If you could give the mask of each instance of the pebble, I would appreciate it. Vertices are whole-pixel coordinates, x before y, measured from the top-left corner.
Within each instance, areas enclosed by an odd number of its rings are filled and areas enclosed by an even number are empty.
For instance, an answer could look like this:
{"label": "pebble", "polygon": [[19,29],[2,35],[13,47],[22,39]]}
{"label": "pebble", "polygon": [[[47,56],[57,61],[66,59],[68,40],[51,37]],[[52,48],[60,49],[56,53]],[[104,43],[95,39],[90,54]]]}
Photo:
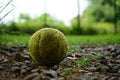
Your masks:
{"label": "pebble", "polygon": [[28,68],[27,67],[26,65],[22,65],[21,68],[22,69]]}
{"label": "pebble", "polygon": [[19,73],[21,71],[20,67],[16,66],[15,66],[11,68],[11,72],[12,71],[16,73]]}
{"label": "pebble", "polygon": [[40,72],[40,70],[38,69],[32,69],[31,72],[32,73]]}
{"label": "pebble", "polygon": [[118,72],[120,68],[120,66],[115,66],[112,71],[114,73],[118,73]]}
{"label": "pebble", "polygon": [[98,54],[96,52],[91,52],[90,54],[94,55]]}
{"label": "pebble", "polygon": [[118,60],[114,61],[118,64],[120,64],[120,59]]}
{"label": "pebble", "polygon": [[119,68],[118,74],[120,74],[120,70]]}
{"label": "pebble", "polygon": [[104,77],[104,78],[101,79],[103,80],[108,80],[109,78],[108,77]]}
{"label": "pebble", "polygon": [[110,80],[120,80],[116,77],[111,77]]}
{"label": "pebble", "polygon": [[22,65],[17,62],[12,65],[13,67],[16,66],[20,67]]}
{"label": "pebble", "polygon": [[31,64],[31,61],[26,60],[25,62],[27,66],[28,65]]}
{"label": "pebble", "polygon": [[3,70],[4,70],[3,66],[0,66],[0,71]]}
{"label": "pebble", "polygon": [[94,77],[90,80],[101,80],[99,78],[95,77]]}
{"label": "pebble", "polygon": [[103,66],[101,71],[107,73],[105,72],[110,72],[111,68],[110,70],[108,66],[104,66],[104,68]]}
{"label": "pebble", "polygon": [[52,70],[44,70],[42,73],[52,78],[57,78],[57,74],[58,75],[56,71]]}
{"label": "pebble", "polygon": [[4,60],[5,59],[0,59],[0,64],[2,64]]}
{"label": "pebble", "polygon": [[112,55],[111,56],[114,58],[118,57],[116,56],[118,55],[114,52],[110,54]]}
{"label": "pebble", "polygon": [[29,60],[30,59],[29,55],[25,55],[22,57],[26,60]]}
{"label": "pebble", "polygon": [[107,64],[109,65],[105,65],[111,70],[113,67],[113,65],[112,64]]}
{"label": "pebble", "polygon": [[90,67],[88,70],[92,72],[100,71],[100,68],[94,67]]}
{"label": "pebble", "polygon": [[[59,78],[56,79],[58,80],[66,80],[62,77],[59,77]],[[55,78],[51,78],[50,80],[56,80]]]}
{"label": "pebble", "polygon": [[83,70],[79,70],[80,73],[88,73],[88,71]]}
{"label": "pebble", "polygon": [[32,67],[27,67],[24,69],[28,72],[30,72],[32,69]]}
{"label": "pebble", "polygon": [[5,59],[1,62],[4,63],[5,63],[9,61],[8,59]]}
{"label": "pebble", "polygon": [[15,53],[13,57],[14,59],[15,60],[19,62],[23,61],[22,53]]}
{"label": "pebble", "polygon": [[105,65],[107,64],[107,61],[104,59],[105,60],[100,60],[97,62]]}
{"label": "pebble", "polygon": [[85,75],[89,76],[92,76],[94,74],[90,72]]}
{"label": "pebble", "polygon": [[37,76],[36,76],[31,80],[41,80],[41,76],[39,75]]}
{"label": "pebble", "polygon": [[24,75],[28,72],[24,69],[21,69],[21,73],[19,74]]}
{"label": "pebble", "polygon": [[38,73],[31,73],[33,74],[29,74],[25,79],[26,80],[33,80],[34,79],[35,80],[36,77],[38,80],[41,80],[37,78],[40,78],[40,74]]}
{"label": "pebble", "polygon": [[120,55],[119,56],[118,54],[117,59],[120,59]]}
{"label": "pebble", "polygon": [[117,50],[116,53],[118,55],[120,55],[120,50]]}

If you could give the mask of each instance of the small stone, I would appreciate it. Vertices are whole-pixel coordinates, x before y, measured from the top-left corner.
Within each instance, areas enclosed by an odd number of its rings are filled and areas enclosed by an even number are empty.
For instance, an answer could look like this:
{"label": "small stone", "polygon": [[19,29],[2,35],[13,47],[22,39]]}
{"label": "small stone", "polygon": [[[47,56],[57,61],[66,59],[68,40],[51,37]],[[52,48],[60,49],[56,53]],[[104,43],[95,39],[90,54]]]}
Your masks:
{"label": "small stone", "polygon": [[104,72],[111,72],[111,70],[108,66],[104,66],[104,68],[103,66],[101,71]]}
{"label": "small stone", "polygon": [[97,66],[97,67],[96,71],[99,72],[101,71],[101,66]]}
{"label": "small stone", "polygon": [[29,52],[25,49],[24,48],[23,52],[25,55],[29,55]]}
{"label": "small stone", "polygon": [[26,60],[29,60],[30,59],[29,55],[25,55],[22,57]]}
{"label": "small stone", "polygon": [[17,74],[13,74],[12,77],[15,78],[19,75]]}
{"label": "small stone", "polygon": [[4,69],[5,70],[9,70],[9,66],[7,64],[3,64],[2,66]]}
{"label": "small stone", "polygon": [[103,80],[108,80],[109,78],[108,77],[104,77],[104,78],[101,79]]}
{"label": "small stone", "polygon": [[23,75],[27,73],[28,72],[24,69],[21,70],[21,75]]}
{"label": "small stone", "polygon": [[32,64],[31,63],[31,62],[27,60],[25,61],[26,65]]}
{"label": "small stone", "polygon": [[56,70],[60,67],[58,65],[56,65],[50,68],[53,70]]}
{"label": "small stone", "polygon": [[60,77],[56,79],[54,78],[49,79],[51,80],[66,80],[62,77]]}
{"label": "small stone", "polygon": [[98,71],[98,68],[96,67],[91,67],[90,66],[89,71],[94,72]]}
{"label": "small stone", "polygon": [[114,47],[115,46],[109,45],[107,49],[107,51],[111,51]]}
{"label": "small stone", "polygon": [[98,60],[98,63],[105,64],[106,65],[107,64],[107,60],[102,58],[103,59]]}
{"label": "small stone", "polygon": [[82,54],[75,54],[75,57],[79,58],[82,57]]}
{"label": "small stone", "polygon": [[114,52],[110,54],[112,55],[111,56],[114,58],[118,57],[116,56],[118,55]]}
{"label": "small stone", "polygon": [[86,73],[86,71],[84,70],[79,70],[80,73]]}
{"label": "small stone", "polygon": [[118,74],[120,74],[120,70],[119,68]]}
{"label": "small stone", "polygon": [[2,64],[4,60],[5,59],[0,59],[0,64]]}
{"label": "small stone", "polygon": [[27,80],[33,80],[34,79],[35,80],[36,77],[38,80],[41,80],[37,78],[41,78],[37,76],[41,76],[40,75],[39,73],[34,73],[29,75],[24,79]]}
{"label": "small stone", "polygon": [[20,62],[24,59],[23,58],[21,53],[15,53],[14,56],[13,56],[16,61]]}
{"label": "small stone", "polygon": [[57,72],[53,70],[44,70],[42,73],[52,78],[57,78]]}
{"label": "small stone", "polygon": [[105,52],[104,55],[106,56],[110,56],[111,53],[109,52]]}
{"label": "small stone", "polygon": [[85,75],[89,76],[92,76],[93,73],[90,72]]}
{"label": "small stone", "polygon": [[116,48],[112,48],[110,52],[112,53],[116,51]]}
{"label": "small stone", "polygon": [[91,52],[92,55],[96,55],[98,53],[95,52]]}
{"label": "small stone", "polygon": [[116,53],[118,55],[120,55],[120,50],[117,50]]}
{"label": "small stone", "polygon": [[9,61],[8,59],[5,59],[1,62],[4,63],[5,63]]}
{"label": "small stone", "polygon": [[33,73],[40,72],[40,70],[38,69],[34,69],[30,71]]}
{"label": "small stone", "polygon": [[12,71],[16,73],[19,73],[21,71],[20,67],[16,66],[15,66],[11,68],[11,72]]}
{"label": "small stone", "polygon": [[114,61],[118,64],[120,64],[120,59],[118,60]]}
{"label": "small stone", "polygon": [[99,80],[99,78],[95,77],[94,77],[90,80]]}
{"label": "small stone", "polygon": [[32,70],[32,67],[27,67],[24,69],[28,72]]}
{"label": "small stone", "polygon": [[120,80],[116,77],[111,77],[111,79],[109,80]]}
{"label": "small stone", "polygon": [[22,65],[17,62],[12,65],[13,67],[16,66],[20,67]]}
{"label": "small stone", "polygon": [[119,71],[120,67],[119,66],[115,66],[112,71],[113,73],[117,73]]}
{"label": "small stone", "polygon": [[120,59],[120,55],[119,56],[118,54],[117,59]]}
{"label": "small stone", "polygon": [[36,76],[31,80],[41,80],[41,76],[39,75],[37,76]]}
{"label": "small stone", "polygon": [[26,67],[28,66],[24,65],[20,67],[22,68],[20,69],[23,69],[28,68]]}
{"label": "small stone", "polygon": [[111,69],[113,68],[112,64],[108,64],[107,66],[110,70]]}
{"label": "small stone", "polygon": [[1,66],[0,67],[0,71],[3,70],[5,69]]}

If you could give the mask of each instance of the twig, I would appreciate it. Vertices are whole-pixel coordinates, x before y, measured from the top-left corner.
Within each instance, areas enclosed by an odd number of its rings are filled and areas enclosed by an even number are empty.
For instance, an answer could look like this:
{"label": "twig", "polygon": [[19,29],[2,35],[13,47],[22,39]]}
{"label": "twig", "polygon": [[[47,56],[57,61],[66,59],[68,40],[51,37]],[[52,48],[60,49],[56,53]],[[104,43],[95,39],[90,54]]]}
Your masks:
{"label": "twig", "polygon": [[3,8],[0,12],[0,13],[13,1],[11,0],[10,0]]}
{"label": "twig", "polygon": [[12,10],[11,10],[5,14],[1,19],[0,17],[0,21],[2,21],[8,14],[14,10],[13,8]]}

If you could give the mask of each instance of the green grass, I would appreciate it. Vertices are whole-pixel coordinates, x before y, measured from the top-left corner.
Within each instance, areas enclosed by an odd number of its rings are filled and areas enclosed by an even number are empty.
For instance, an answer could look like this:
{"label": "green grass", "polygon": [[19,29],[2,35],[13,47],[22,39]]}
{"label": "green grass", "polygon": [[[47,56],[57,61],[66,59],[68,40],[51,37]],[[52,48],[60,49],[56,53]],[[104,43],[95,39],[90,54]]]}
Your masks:
{"label": "green grass", "polygon": [[103,55],[100,54],[96,54],[98,55],[86,57],[85,55],[82,56],[80,60],[76,61],[77,66],[81,68],[85,68],[87,66],[93,61],[97,60],[98,59]]}
{"label": "green grass", "polygon": [[67,36],[67,38],[70,44],[105,44],[103,43],[107,44],[118,43],[120,43],[120,35],[97,35],[93,36]]}
{"label": "green grass", "polygon": [[[120,43],[120,35],[97,35],[99,36],[95,35],[97,36],[66,36],[69,44],[69,48],[71,49],[81,44],[92,44],[96,45],[101,44],[109,44]],[[0,35],[0,45],[8,46],[17,45],[26,45],[27,46],[29,41],[30,35],[11,35],[3,34],[5,35]]]}
{"label": "green grass", "polygon": [[67,37],[69,44],[69,50],[76,51],[75,48],[76,48],[80,45],[90,45],[90,44],[98,46],[98,45],[107,44],[117,44],[118,43],[119,45],[120,41],[120,35],[99,35],[89,36],[85,36],[81,35],[83,36],[67,36]]}
{"label": "green grass", "polygon": [[3,34],[5,35],[0,35],[0,46],[6,47],[14,45],[18,46],[22,45],[26,45],[27,47],[28,43],[29,40],[30,36],[31,35],[11,35]]}

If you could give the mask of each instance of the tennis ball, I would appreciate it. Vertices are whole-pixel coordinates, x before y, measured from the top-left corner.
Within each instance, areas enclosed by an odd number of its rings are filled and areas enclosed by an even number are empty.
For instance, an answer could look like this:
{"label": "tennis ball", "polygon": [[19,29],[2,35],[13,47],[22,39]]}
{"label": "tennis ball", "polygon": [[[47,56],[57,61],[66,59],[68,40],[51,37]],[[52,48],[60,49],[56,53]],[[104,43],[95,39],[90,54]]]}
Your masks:
{"label": "tennis ball", "polygon": [[52,28],[44,28],[42,29],[41,29],[35,32],[31,37],[29,41],[29,49],[30,55],[33,60],[34,61],[38,64],[42,66],[52,66],[58,64],[65,58],[68,48],[68,43],[66,39],[66,38],[63,33],[56,29]]}

